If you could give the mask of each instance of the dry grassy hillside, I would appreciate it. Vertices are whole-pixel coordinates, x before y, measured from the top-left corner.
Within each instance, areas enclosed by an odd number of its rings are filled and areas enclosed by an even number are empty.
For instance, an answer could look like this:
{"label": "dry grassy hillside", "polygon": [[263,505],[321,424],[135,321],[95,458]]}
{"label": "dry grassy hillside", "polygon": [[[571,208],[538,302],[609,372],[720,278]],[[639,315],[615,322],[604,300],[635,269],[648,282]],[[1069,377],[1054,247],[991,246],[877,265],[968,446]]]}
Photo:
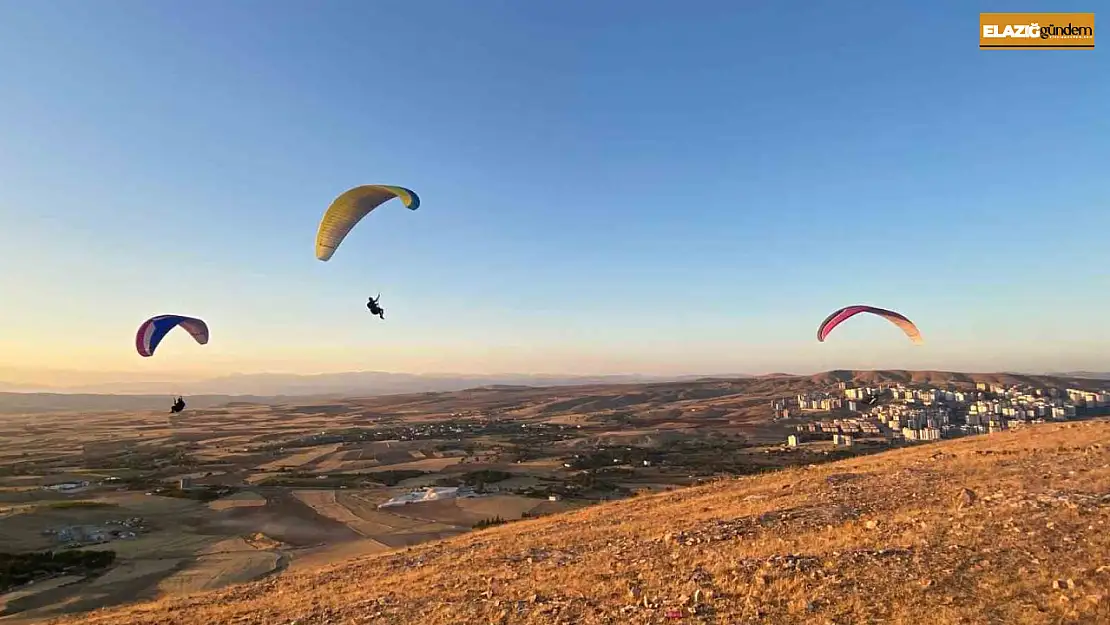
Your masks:
{"label": "dry grassy hillside", "polygon": [[113,624],[297,624],[598,623],[1015,623],[1110,622],[1110,421],[1036,425],[1022,430],[939,443],[760,477],[731,479],[696,488],[618,502],[559,516],[510,524],[400,551],[364,557],[317,571],[289,575],[207,593],[83,615],[53,623]]}

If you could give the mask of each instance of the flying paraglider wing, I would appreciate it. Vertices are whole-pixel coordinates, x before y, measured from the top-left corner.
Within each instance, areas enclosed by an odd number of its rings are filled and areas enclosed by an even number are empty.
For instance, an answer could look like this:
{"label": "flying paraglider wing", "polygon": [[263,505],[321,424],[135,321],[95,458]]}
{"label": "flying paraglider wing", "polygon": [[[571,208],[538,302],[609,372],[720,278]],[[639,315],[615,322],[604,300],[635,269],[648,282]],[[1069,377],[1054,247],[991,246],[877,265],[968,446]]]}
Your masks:
{"label": "flying paraglider wing", "polygon": [[393,198],[399,198],[409,210],[416,210],[420,204],[419,198],[415,192],[404,187],[385,185],[365,185],[350,189],[335,199],[325,213],[320,223],[316,239],[316,257],[323,262],[329,260],[343,240],[359,221],[380,205]]}
{"label": "flying paraglider wing", "polygon": [[151,357],[168,332],[179,326],[185,330],[201,345],[207,344],[209,339],[209,330],[207,325],[203,320],[191,317],[176,315],[160,315],[151,318],[141,324],[138,329],[136,336],[136,348],[139,354],[144,357]]}
{"label": "flying paraglider wing", "polygon": [[915,324],[904,316],[896,312],[866,305],[853,305],[835,311],[822,322],[818,329],[817,336],[818,341],[824,342],[832,330],[846,320],[860,313],[869,313],[883,317],[903,330],[912,342],[916,344],[922,344],[923,340],[919,331]]}

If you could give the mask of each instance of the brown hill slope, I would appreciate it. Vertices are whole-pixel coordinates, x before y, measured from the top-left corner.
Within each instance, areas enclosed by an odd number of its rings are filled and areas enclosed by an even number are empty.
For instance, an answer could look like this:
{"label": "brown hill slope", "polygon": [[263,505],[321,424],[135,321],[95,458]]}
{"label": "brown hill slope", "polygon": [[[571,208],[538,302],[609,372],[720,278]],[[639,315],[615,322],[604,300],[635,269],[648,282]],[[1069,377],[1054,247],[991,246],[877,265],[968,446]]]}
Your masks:
{"label": "brown hill slope", "polygon": [[700,487],[613,503],[564,515],[506,525],[403,551],[366,557],[310,573],[290,575],[206,593],[83,615],[60,622],[99,625],[131,623],[197,625],[208,624],[489,623],[931,623],[1021,623],[1110,622],[1110,421],[1057,424],[939,443],[758,477],[731,479]]}
{"label": "brown hill slope", "polygon": [[842,382],[859,385],[900,383],[910,385],[927,384],[937,386],[952,385],[964,387],[973,387],[975,383],[982,382],[1007,386],[1050,386],[1063,384],[1068,386],[1091,385],[1093,381],[1065,376],[1052,376],[1006,373],[969,373],[942,371],[916,370],[832,370],[810,376],[813,381],[823,384]]}

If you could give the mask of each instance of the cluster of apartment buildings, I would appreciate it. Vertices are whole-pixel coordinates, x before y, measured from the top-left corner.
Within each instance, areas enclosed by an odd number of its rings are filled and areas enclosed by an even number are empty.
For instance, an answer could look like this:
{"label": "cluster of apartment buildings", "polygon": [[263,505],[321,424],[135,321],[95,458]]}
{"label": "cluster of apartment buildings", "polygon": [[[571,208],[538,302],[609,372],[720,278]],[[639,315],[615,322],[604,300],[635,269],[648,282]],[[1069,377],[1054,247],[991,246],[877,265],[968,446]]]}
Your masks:
{"label": "cluster of apartment buildings", "polygon": [[862,436],[876,436],[882,434],[879,424],[874,419],[867,417],[846,417],[815,421],[795,426],[798,432],[837,434],[852,434]]}
{"label": "cluster of apartment buildings", "polygon": [[[1082,412],[1110,411],[1110,392],[1079,389],[1040,388],[1009,386],[980,382],[974,391],[933,388],[910,388],[899,384],[849,388],[842,383],[836,393],[809,393],[771,401],[776,420],[795,417],[806,412],[844,412],[857,414],[799,424],[794,427],[802,436],[832,435],[834,444],[851,446],[855,437],[883,437],[916,441],[929,441],[955,435],[999,432],[1008,429],[1011,421],[1034,422],[1074,418]],[[787,445],[798,445],[799,435],[791,435]]]}

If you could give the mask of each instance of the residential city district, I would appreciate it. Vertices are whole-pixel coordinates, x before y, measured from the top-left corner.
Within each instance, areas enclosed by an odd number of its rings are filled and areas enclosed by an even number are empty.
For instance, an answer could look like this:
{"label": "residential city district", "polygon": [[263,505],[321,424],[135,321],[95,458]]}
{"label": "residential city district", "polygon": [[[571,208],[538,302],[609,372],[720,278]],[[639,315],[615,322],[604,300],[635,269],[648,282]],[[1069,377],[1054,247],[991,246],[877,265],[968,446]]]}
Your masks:
{"label": "residential city district", "polygon": [[831,433],[834,445],[852,446],[857,438],[883,438],[888,440],[927,441],[966,435],[991,433],[1051,420],[1067,420],[1081,415],[1098,413],[1110,407],[1110,393],[1077,389],[1042,388],[1007,386],[979,382],[973,392],[935,388],[913,389],[899,385],[853,388],[841,383],[837,393],[811,393],[773,400],[772,404],[776,420],[784,420],[816,412],[848,413],[852,416],[812,421],[794,426],[798,433],[788,437],[787,445],[794,446],[806,440],[826,439]]}

